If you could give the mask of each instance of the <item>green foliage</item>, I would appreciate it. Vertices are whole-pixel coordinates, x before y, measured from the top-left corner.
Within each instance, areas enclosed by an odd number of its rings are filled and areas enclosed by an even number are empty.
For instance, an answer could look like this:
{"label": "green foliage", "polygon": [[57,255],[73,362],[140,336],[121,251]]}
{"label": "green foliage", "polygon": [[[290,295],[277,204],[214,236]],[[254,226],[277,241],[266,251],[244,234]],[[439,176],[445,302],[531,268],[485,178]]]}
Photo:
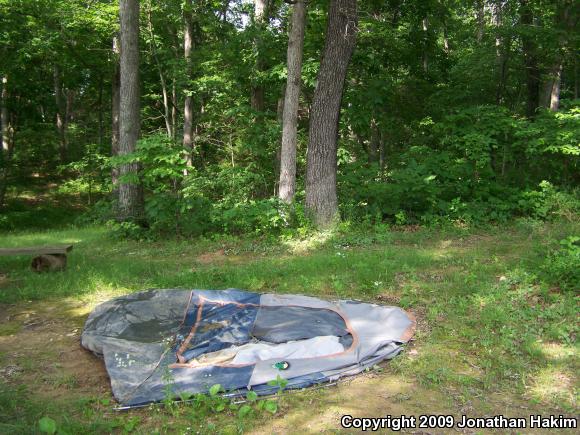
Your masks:
{"label": "green foliage", "polygon": [[560,249],[551,252],[542,266],[542,271],[549,281],[559,286],[563,291],[578,292],[580,289],[580,237],[576,236],[571,236],[560,241]]}
{"label": "green foliage", "polygon": [[56,433],[57,429],[57,425],[55,421],[52,418],[45,416],[38,421],[38,427],[40,431],[40,432],[52,435]]}
{"label": "green foliage", "polygon": [[94,201],[94,196],[101,195],[110,190],[110,169],[109,158],[99,152],[96,145],[88,145],[83,157],[79,160],[58,166],[58,171],[62,174],[70,178],[58,186],[58,192],[64,194],[81,194],[86,195],[88,204],[91,205]]}
{"label": "green foliage", "polygon": [[[556,115],[544,113],[534,122],[512,116],[507,110],[492,105],[460,110],[436,122],[428,118],[417,125],[417,132],[412,139],[415,143],[399,155],[394,164],[382,171],[377,165],[349,161],[341,165],[339,182],[343,214],[347,219],[379,221],[386,219],[398,224],[418,222],[435,223],[443,220],[468,223],[505,222],[514,216],[529,215],[537,218],[550,219],[560,216],[572,220],[580,209],[577,192],[560,190],[552,183],[544,180],[546,167],[559,167],[563,153],[567,159],[578,145],[577,133],[580,129],[580,120],[574,108]],[[529,172],[522,176],[522,160],[528,162]],[[561,181],[561,174],[555,173],[554,180]],[[553,148],[539,145],[552,142]],[[578,163],[575,159],[572,163],[576,168]],[[566,125],[562,125],[562,119],[566,119]]]}

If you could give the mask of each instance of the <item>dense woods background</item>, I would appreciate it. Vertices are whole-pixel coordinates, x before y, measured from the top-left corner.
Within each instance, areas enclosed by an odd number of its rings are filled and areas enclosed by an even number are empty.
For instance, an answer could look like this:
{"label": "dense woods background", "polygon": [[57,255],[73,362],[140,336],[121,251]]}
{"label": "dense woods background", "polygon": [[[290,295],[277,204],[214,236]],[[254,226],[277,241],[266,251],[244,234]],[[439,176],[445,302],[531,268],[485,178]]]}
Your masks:
{"label": "dense woods background", "polygon": [[[324,226],[336,222],[336,207],[343,220],[363,224],[436,224],[448,221],[461,225],[506,221],[517,215],[546,219],[558,215],[572,220],[579,209],[578,195],[580,140],[578,3],[573,0],[398,0],[357,2],[353,0],[283,2],[279,0],[124,0],[120,2],[103,0],[0,0],[0,53],[2,149],[0,183],[0,228],[11,229],[37,218],[25,200],[48,188],[58,195],[77,195],[91,210],[82,219],[109,221],[120,233],[191,236],[211,233],[278,232],[315,225]],[[53,213],[49,203],[43,213]]]}

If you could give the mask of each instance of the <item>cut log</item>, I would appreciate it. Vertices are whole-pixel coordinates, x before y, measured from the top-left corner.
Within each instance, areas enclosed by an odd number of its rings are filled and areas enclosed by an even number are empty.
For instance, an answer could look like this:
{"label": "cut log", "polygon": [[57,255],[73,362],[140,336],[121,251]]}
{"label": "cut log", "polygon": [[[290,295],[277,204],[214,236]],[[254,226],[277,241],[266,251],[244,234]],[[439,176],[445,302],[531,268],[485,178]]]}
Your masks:
{"label": "cut log", "polygon": [[67,259],[66,254],[44,254],[33,258],[31,266],[32,270],[39,273],[43,272],[62,271],[66,269]]}

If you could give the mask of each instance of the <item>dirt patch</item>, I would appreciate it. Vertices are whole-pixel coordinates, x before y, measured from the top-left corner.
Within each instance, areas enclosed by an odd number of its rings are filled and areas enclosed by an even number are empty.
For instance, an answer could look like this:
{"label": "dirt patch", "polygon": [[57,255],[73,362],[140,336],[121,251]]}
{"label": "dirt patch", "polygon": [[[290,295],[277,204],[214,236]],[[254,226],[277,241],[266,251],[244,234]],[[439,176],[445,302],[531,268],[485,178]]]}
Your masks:
{"label": "dirt patch", "polygon": [[59,312],[58,307],[43,306],[37,309],[35,305],[27,304],[23,306],[11,306],[3,312],[0,328],[6,325],[18,325],[19,329],[9,335],[0,335],[0,354],[4,355],[0,363],[0,372],[6,382],[16,385],[24,384],[37,395],[51,399],[56,399],[73,396],[98,396],[109,393],[109,380],[102,360],[80,347],[80,336],[81,330],[78,326],[76,318],[67,321],[49,314],[51,311],[55,314]]}

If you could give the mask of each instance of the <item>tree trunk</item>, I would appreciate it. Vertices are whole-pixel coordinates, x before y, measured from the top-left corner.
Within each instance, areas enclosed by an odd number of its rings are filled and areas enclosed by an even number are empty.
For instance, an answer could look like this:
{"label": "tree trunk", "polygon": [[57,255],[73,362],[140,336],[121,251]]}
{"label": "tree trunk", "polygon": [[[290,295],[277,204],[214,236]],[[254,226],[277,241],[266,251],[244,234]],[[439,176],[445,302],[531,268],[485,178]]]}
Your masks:
{"label": "tree trunk", "polygon": [[[119,122],[120,100],[120,45],[117,35],[113,39],[113,58],[114,68],[112,77],[111,118],[111,156],[116,157],[119,153]],[[118,189],[119,167],[115,165],[111,170],[113,199],[118,202]]]}
{"label": "tree trunk", "polygon": [[559,107],[559,101],[561,77],[562,65],[563,64],[559,63],[553,66],[550,70],[542,85],[540,97],[540,106],[547,108],[553,111],[557,111]]}
{"label": "tree trunk", "polygon": [[545,98],[544,105],[552,111],[557,111],[559,108],[560,96],[561,78],[564,59],[566,52],[575,52],[574,47],[569,47],[569,43],[570,35],[574,35],[574,30],[578,21],[578,14],[574,12],[574,2],[569,0],[567,1],[562,0],[558,3],[557,12],[555,18],[555,28],[559,30],[560,35],[558,39],[559,47],[548,74],[547,80],[544,86],[544,94]]}
{"label": "tree trunk", "polygon": [[[185,0],[185,5],[183,10],[184,24],[184,56],[186,64],[186,76],[188,80],[191,79],[191,54],[193,42],[193,9],[192,0]],[[187,154],[186,163],[188,167],[192,167],[193,147],[193,99],[190,91],[188,91],[185,98],[184,113],[183,147],[187,150]]]}
{"label": "tree trunk", "polygon": [[288,71],[286,88],[283,107],[282,132],[282,138],[280,160],[280,171],[279,198],[286,203],[291,203],[294,199],[296,184],[296,165],[298,114],[301,83],[301,75],[303,51],[306,14],[306,6],[303,0],[298,0],[293,7],[292,19],[287,51],[287,59]]}
{"label": "tree trunk", "polygon": [[[119,154],[124,155],[130,154],[135,151],[140,132],[140,96],[139,73],[139,0],[120,0],[120,41],[121,45],[120,66],[120,79]],[[118,217],[120,221],[143,221],[143,195],[140,182],[136,180],[138,176],[139,167],[138,163],[127,163],[120,166],[119,200]],[[127,181],[127,177],[135,179]]]}
{"label": "tree trunk", "polygon": [[[256,55],[256,62],[255,66],[257,74],[258,73],[264,70],[264,63],[262,51],[262,40],[261,33],[263,29],[266,18],[268,0],[254,0],[255,9],[254,16],[254,20],[258,33],[258,35],[254,42],[254,48]],[[253,84],[251,91],[251,101],[250,101],[252,109],[258,112],[262,112],[264,109],[264,94],[265,94],[263,85],[259,84]]]}
{"label": "tree trunk", "polygon": [[501,105],[504,99],[504,92],[507,75],[507,65],[509,50],[509,45],[511,45],[509,38],[502,38],[500,31],[502,25],[503,7],[503,0],[494,0],[492,8],[492,19],[496,34],[495,38],[496,56],[496,67],[498,80],[496,90],[496,104]]}
{"label": "tree trunk", "polygon": [[177,106],[178,102],[177,93],[177,89],[175,81],[175,78],[173,78],[172,81],[171,107],[172,132],[172,140],[175,141],[177,133]]}
{"label": "tree trunk", "polygon": [[54,89],[56,112],[55,124],[59,140],[59,154],[61,163],[65,163],[68,145],[66,134],[66,112],[65,104],[63,100],[63,94],[60,70],[59,66],[55,63],[54,68]]}
{"label": "tree trunk", "polygon": [[330,5],[323,56],[318,75],[318,81],[314,94],[310,117],[309,144],[307,153],[306,206],[308,213],[318,227],[331,226],[338,218],[337,185],[336,187],[338,126],[343,89],[348,66],[356,42],[357,10],[357,0],[333,0]]}
{"label": "tree trunk", "polygon": [[550,107],[549,107],[551,111],[558,111],[559,107],[560,97],[561,77],[562,69],[562,65],[560,64],[557,69],[552,88],[551,93],[550,103]]}
{"label": "tree trunk", "polygon": [[100,151],[103,143],[104,133],[104,120],[103,97],[103,79],[101,75],[98,84],[99,84],[98,93],[98,111],[99,109],[98,118],[98,132],[97,136],[99,148]]}
{"label": "tree trunk", "polygon": [[422,60],[423,70],[426,75],[429,70],[429,33],[428,35],[429,29],[429,21],[428,17],[422,18],[423,41],[423,47]]}
{"label": "tree trunk", "polygon": [[150,4],[147,12],[150,47],[151,56],[154,61],[158,71],[162,92],[162,98],[164,110],[163,115],[165,123],[167,136],[173,138],[171,111],[168,92],[167,83],[163,69],[158,57],[155,42],[155,37],[152,17],[151,4]]}
{"label": "tree trunk", "polygon": [[485,17],[484,0],[477,0],[476,5],[477,9],[476,13],[477,27],[477,32],[476,39],[478,44],[482,43],[484,33],[485,25]]}
{"label": "tree trunk", "polygon": [[525,32],[522,36],[522,47],[524,55],[524,63],[526,71],[526,91],[527,89],[526,115],[530,118],[534,117],[539,106],[540,101],[540,74],[536,50],[536,44],[533,38],[526,33],[532,28],[533,22],[533,13],[527,0],[520,0],[520,23],[526,27]]}
{"label": "tree trunk", "polygon": [[373,118],[370,125],[371,132],[371,136],[369,144],[368,160],[370,164],[376,162],[379,160],[380,144],[380,132],[375,119]]}
{"label": "tree trunk", "polygon": [[379,164],[381,172],[383,172],[386,164],[386,153],[385,134],[381,132],[380,131],[379,154]]}
{"label": "tree trunk", "polygon": [[0,150],[0,209],[4,206],[9,170],[9,166],[12,152],[11,147],[9,130],[8,126],[9,122],[7,103],[8,97],[8,92],[7,77],[2,77],[1,81],[0,104],[0,139],[1,143]]}
{"label": "tree trunk", "polygon": [[7,102],[8,98],[8,81],[7,77],[2,77],[1,82],[2,87],[0,97],[0,120],[1,134],[0,138],[1,142],[1,151],[5,158],[11,153],[10,146],[9,128],[8,127],[9,122]]}

